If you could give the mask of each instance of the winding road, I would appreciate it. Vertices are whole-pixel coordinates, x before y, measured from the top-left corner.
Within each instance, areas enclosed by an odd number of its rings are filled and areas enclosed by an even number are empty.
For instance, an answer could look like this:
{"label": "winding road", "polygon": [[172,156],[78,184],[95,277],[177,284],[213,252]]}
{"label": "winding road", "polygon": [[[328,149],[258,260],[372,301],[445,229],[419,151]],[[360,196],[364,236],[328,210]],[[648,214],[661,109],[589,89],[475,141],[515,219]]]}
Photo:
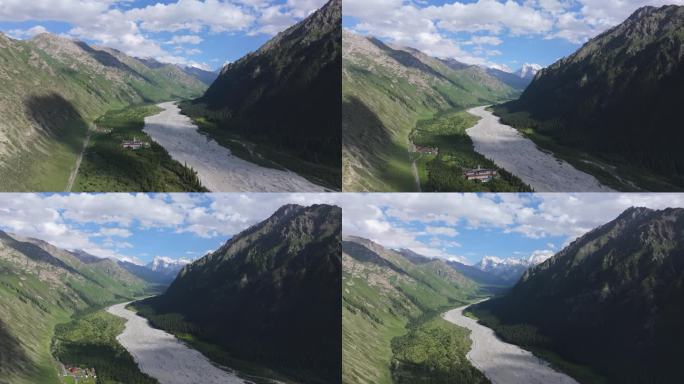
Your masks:
{"label": "winding road", "polygon": [[444,319],[456,325],[469,329],[472,342],[471,349],[465,357],[494,384],[580,384],[572,378],[552,369],[546,361],[538,358],[531,353],[515,345],[503,342],[495,335],[493,330],[480,324],[475,320],[463,315],[463,310],[468,306],[464,306],[449,311],[444,314]]}
{"label": "winding road", "polygon": [[162,384],[183,384],[192,383],[215,384],[238,384],[247,383],[233,373],[219,368],[212,364],[204,355],[180,342],[172,335],[158,329],[151,327],[146,319],[125,308],[128,303],[120,303],[107,308],[107,312],[127,320],[124,331],[116,338],[119,342],[133,357],[141,371],[156,379]]}
{"label": "winding road", "polygon": [[76,162],[73,170],[72,170],[68,179],[67,185],[64,192],[71,192],[74,183],[81,165],[83,157],[89,143],[94,127],[91,125],[88,129],[83,145]]}
{"label": "winding road", "polygon": [[165,102],[157,105],[164,110],[156,115],[145,117],[144,131],[156,142],[162,145],[175,160],[196,170],[203,185],[212,192],[230,192],[234,191],[255,192],[322,192],[326,189],[313,183],[293,172],[263,167],[232,155],[230,150],[220,145],[215,141],[200,133],[189,117],[182,114],[174,102]]}
{"label": "winding road", "polygon": [[532,142],[515,129],[507,125],[501,124],[498,117],[486,110],[486,106],[479,106],[466,111],[481,118],[476,125],[466,130],[473,142],[475,151],[493,160],[499,167],[503,168],[517,176],[532,187],[536,192],[608,192],[613,190],[603,185],[593,176],[578,170],[568,163],[555,157],[550,153],[542,151]]}

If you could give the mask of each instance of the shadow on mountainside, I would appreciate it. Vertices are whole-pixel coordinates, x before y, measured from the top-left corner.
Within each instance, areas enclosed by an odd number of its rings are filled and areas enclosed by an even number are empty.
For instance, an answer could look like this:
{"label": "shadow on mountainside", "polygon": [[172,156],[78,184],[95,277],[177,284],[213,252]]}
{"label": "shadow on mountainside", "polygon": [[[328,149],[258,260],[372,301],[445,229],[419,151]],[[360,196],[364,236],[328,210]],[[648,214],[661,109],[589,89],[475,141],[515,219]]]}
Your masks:
{"label": "shadow on mountainside", "polygon": [[44,95],[37,95],[29,96],[25,102],[25,112],[28,118],[36,124],[48,135],[66,146],[75,153],[79,153],[82,148],[84,135],[88,128],[88,124],[71,102],[67,100],[61,95],[55,92]]}
{"label": "shadow on mountainside", "polygon": [[31,363],[27,355],[26,355],[19,342],[9,331],[5,323],[0,318],[0,383],[4,383],[3,378],[9,376],[10,373],[18,373],[28,371],[31,367]]}
{"label": "shadow on mountainside", "polygon": [[[393,141],[391,133],[376,113],[372,110],[360,99],[354,96],[343,97],[342,106],[342,135],[343,147],[357,159],[361,160],[362,164],[357,164],[375,171],[379,180],[395,180],[397,175],[393,174],[393,169],[386,166],[387,160],[395,156],[400,157],[405,157],[408,164],[409,160],[407,149],[398,145]],[[409,183],[413,183],[413,179],[410,179]]]}

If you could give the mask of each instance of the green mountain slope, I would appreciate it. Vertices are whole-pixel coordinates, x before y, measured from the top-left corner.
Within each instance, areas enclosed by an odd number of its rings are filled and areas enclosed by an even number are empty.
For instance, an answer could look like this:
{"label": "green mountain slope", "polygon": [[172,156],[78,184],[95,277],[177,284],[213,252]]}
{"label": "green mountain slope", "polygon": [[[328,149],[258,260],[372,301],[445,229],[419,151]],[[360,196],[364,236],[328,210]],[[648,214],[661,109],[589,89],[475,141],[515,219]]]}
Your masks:
{"label": "green mountain slope", "polygon": [[111,260],[100,259],[82,262],[83,255],[62,250],[40,240],[19,238],[0,231],[0,340],[0,382],[19,383],[59,383],[57,363],[50,352],[55,325],[69,321],[74,313],[103,307],[108,304],[132,299],[149,292],[150,286],[144,281],[128,273]]}
{"label": "green mountain slope", "polygon": [[408,258],[398,252],[387,249],[369,240],[356,237],[346,237],[342,243],[343,257],[343,375],[343,383],[487,383],[483,375],[469,364],[464,356],[470,348],[468,331],[446,322],[438,315],[447,310],[470,302],[479,296],[479,286],[450,267],[444,261],[412,257]]}
{"label": "green mountain slope", "polygon": [[340,120],[341,20],[341,0],[330,0],[326,5],[305,19],[277,35],[257,50],[224,67],[218,77],[201,98],[181,105],[183,112],[195,118],[202,129],[228,147],[245,140],[252,142],[256,145],[254,149],[265,157],[318,183],[334,189],[340,190],[340,149],[341,145]]}
{"label": "green mountain slope", "polygon": [[[411,168],[410,145],[409,138],[414,139],[412,132],[420,120],[429,121],[421,126],[436,136],[414,143],[420,145],[452,147],[439,158],[441,168],[454,166],[452,162],[475,167],[488,161],[472,151],[472,144],[463,130],[475,124],[476,118],[460,111],[473,106],[497,103],[516,96],[520,92],[487,73],[486,69],[453,61],[433,58],[415,49],[392,47],[376,39],[360,36],[345,30],[343,34],[342,106],[343,138],[343,187],[345,191],[414,191],[416,187]],[[445,185],[434,185],[433,189],[440,190],[451,188]],[[450,169],[449,173],[458,174],[460,169]],[[467,159],[456,159],[465,152]],[[420,163],[419,168],[424,169],[426,164]],[[445,125],[450,127],[445,130],[440,129]],[[422,156],[425,163],[429,156]]]}
{"label": "green mountain slope", "polygon": [[270,373],[261,373],[254,367],[267,366],[298,382],[321,383],[339,383],[341,352],[340,342],[341,322],[340,308],[341,232],[341,208],[328,205],[316,205],[309,207],[287,205],[282,207],[266,220],[238,234],[216,251],[184,267],[164,294],[135,304],[141,314],[149,318],[155,326],[176,333],[190,333],[200,341],[199,348],[214,360],[243,372],[266,376]]}
{"label": "green mountain slope", "polygon": [[[612,221],[579,238],[549,260],[528,270],[510,292],[501,298],[477,305],[476,310],[488,310],[502,322],[495,329],[513,341],[528,347],[551,350],[572,362],[588,366],[607,378],[607,383],[675,383],[684,381],[684,375],[680,368],[679,349],[684,341],[681,325],[684,319],[684,209],[651,210],[644,208],[630,208]],[[536,335],[511,331],[536,328]]]}
{"label": "green mountain slope", "polygon": [[207,87],[175,66],[168,64],[149,66],[142,61],[110,49],[91,47],[84,43],[42,33],[29,40],[13,40],[0,33],[0,113],[3,117],[3,123],[0,127],[0,190],[64,191],[70,172],[82,147],[87,130],[94,119],[110,109],[122,108],[132,104],[195,97]]}
{"label": "green mountain slope", "polygon": [[[600,173],[618,189],[681,190],[684,185],[684,158],[680,146],[684,139],[679,113],[684,85],[684,6],[671,6],[640,8],[621,24],[593,38],[573,54],[558,61],[540,72],[518,100],[500,106],[495,111],[508,123],[520,128],[529,128],[538,138],[537,142],[575,160],[574,163],[586,168],[594,162],[592,173]],[[587,152],[597,160],[581,156],[572,151]],[[550,145],[541,139],[551,140]]]}

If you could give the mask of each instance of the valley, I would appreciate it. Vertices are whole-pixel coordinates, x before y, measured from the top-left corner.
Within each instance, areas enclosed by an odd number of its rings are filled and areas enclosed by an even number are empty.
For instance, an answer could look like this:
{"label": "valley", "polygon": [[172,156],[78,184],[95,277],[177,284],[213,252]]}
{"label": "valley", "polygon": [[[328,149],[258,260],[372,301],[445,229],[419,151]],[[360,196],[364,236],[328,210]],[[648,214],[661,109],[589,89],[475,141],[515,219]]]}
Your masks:
{"label": "valley", "polygon": [[[467,108],[510,100],[521,92],[527,81],[512,74],[430,56],[413,48],[392,46],[371,37],[361,36],[345,29],[343,39],[343,99],[342,112],[343,154],[343,183],[345,191],[529,191],[530,187],[517,177],[476,152],[465,130],[475,124],[478,118],[466,112]],[[467,178],[466,173],[479,167],[489,168],[495,176],[484,182]]]}

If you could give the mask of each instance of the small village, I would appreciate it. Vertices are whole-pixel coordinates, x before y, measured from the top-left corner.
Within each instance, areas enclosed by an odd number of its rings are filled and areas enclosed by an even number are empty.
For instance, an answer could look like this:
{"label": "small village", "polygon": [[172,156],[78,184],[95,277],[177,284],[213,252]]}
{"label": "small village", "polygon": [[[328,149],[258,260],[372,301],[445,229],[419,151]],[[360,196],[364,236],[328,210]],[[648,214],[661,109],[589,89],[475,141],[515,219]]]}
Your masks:
{"label": "small village", "polygon": [[143,148],[148,148],[150,147],[150,143],[139,140],[135,137],[131,140],[122,140],[122,148],[125,149],[137,150]]}
{"label": "small village", "polygon": [[96,372],[94,368],[82,368],[70,365],[71,364],[60,364],[60,374],[63,378],[63,382],[69,384],[93,384],[97,383],[97,376]]}
{"label": "small village", "polygon": [[491,169],[481,168],[478,164],[477,168],[471,169],[463,169],[463,176],[468,180],[475,180],[483,182],[489,182],[498,175],[497,170]]}

